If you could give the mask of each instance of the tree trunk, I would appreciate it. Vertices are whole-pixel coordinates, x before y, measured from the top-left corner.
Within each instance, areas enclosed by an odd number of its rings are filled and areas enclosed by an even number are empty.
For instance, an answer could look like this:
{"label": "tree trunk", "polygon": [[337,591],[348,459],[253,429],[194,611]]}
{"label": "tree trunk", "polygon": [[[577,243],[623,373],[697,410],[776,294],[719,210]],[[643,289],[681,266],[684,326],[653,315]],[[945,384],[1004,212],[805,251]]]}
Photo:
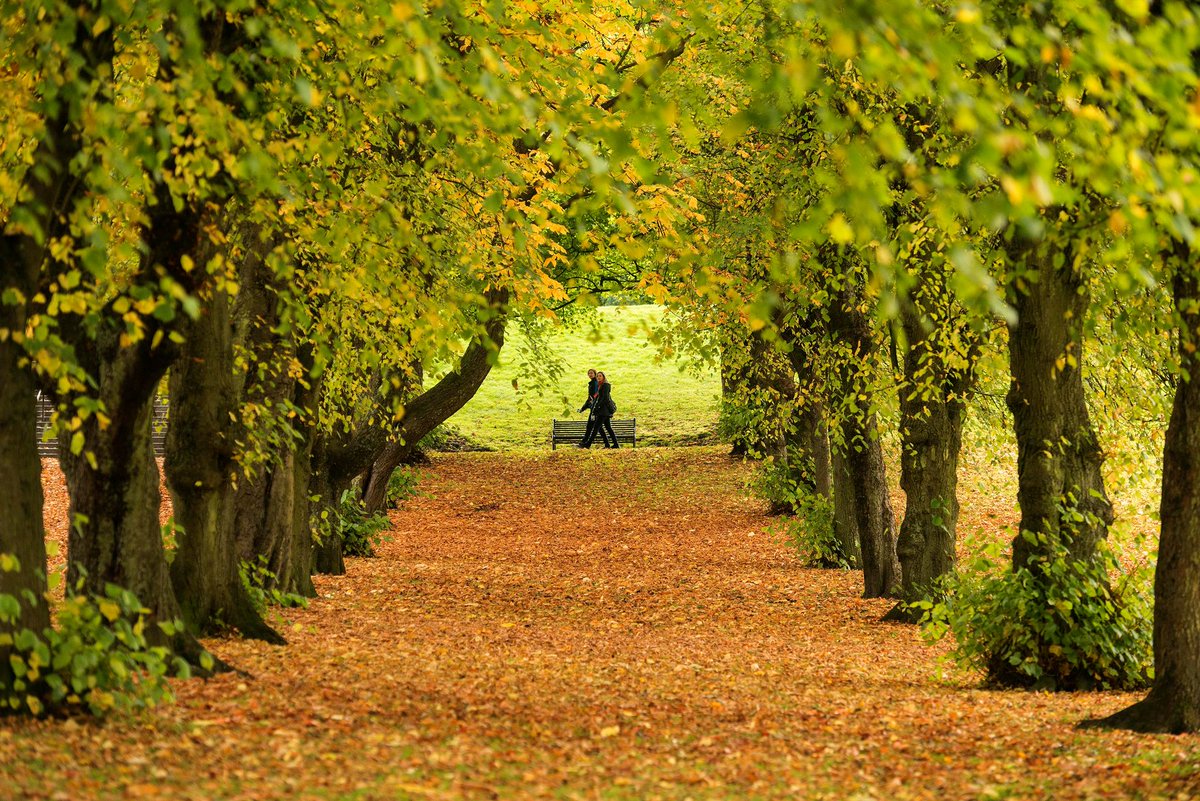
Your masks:
{"label": "tree trunk", "polygon": [[[0,478],[0,553],[17,557],[19,568],[10,572],[0,571],[0,594],[14,595],[21,603],[21,616],[10,624],[0,624],[0,631],[27,629],[40,633],[51,624],[46,599],[46,558],[41,467],[36,438],[36,382],[23,345],[15,338],[24,331],[36,298],[40,283],[49,278],[45,244],[67,232],[75,205],[86,188],[69,170],[82,146],[79,121],[91,100],[85,95],[73,99],[59,97],[50,109],[23,179],[22,192],[8,200],[0,243]],[[74,78],[76,86],[88,86],[111,65],[115,50],[112,26],[94,34],[97,11],[87,2],[57,9],[65,15],[62,22],[75,35],[69,49],[80,57]],[[7,655],[0,648],[0,671],[9,669]]]}
{"label": "tree trunk", "polygon": [[305,432],[301,445],[292,456],[293,485],[292,512],[292,546],[290,570],[280,578],[280,590],[308,597],[316,597],[316,592],[312,579],[315,568],[315,556],[311,525],[311,510],[310,493],[312,462],[312,429]]}
{"label": "tree trunk", "polygon": [[[278,332],[281,310],[273,275],[264,258],[280,243],[276,239],[265,241],[261,255],[246,260],[239,274],[240,290],[234,309],[235,339],[260,368],[249,372],[241,388],[241,396],[256,407],[283,418],[291,408],[303,411],[279,424],[281,445],[275,441],[259,443],[258,447],[272,452],[240,479],[234,502],[235,537],[240,558],[256,565],[262,561],[272,576],[265,576],[266,588],[312,597],[312,549],[307,496],[312,424],[318,408],[320,379],[312,376],[313,361],[311,345],[297,349],[292,337]],[[301,366],[302,374],[298,376],[281,367],[294,360]],[[248,241],[261,234],[256,230],[247,236]]]}
{"label": "tree trunk", "polygon": [[799,421],[799,441],[804,452],[810,460],[812,488],[819,496],[832,500],[832,470],[829,437],[822,406],[818,401],[814,400],[809,402],[801,413]]}
{"label": "tree trunk", "polygon": [[[326,437],[318,434],[313,446],[312,471],[310,477],[310,496],[319,498],[319,508],[329,515],[335,514],[343,489],[336,486],[331,479],[326,454]],[[314,562],[315,572],[327,575],[344,575],[345,567],[341,537],[328,526],[323,526],[321,541],[316,544],[314,551]]]}
{"label": "tree trunk", "polygon": [[233,529],[234,420],[237,397],[234,386],[234,360],[229,296],[217,290],[206,303],[171,371],[170,394],[172,403],[164,468],[173,501],[174,518],[182,528],[170,574],[184,620],[195,632],[212,633],[231,625],[245,637],[284,645],[285,640],[261,618],[242,581]]}
{"label": "tree trunk", "polygon": [[[126,321],[113,305],[119,297],[98,313],[99,323],[92,331],[77,322],[62,326],[63,338],[73,345],[82,366],[92,378],[110,421],[103,427],[95,413],[83,421],[84,453],[72,454],[66,437],[59,444],[70,495],[71,528],[68,573],[69,591],[80,580],[85,592],[101,594],[109,581],[134,592],[142,604],[151,610],[152,622],[175,621],[181,613],[170,579],[159,522],[160,477],[152,446],[151,427],[154,393],[178,351],[169,335],[186,333],[187,322],[180,313],[169,324],[146,318],[139,340],[126,341]],[[202,211],[188,202],[178,208],[166,180],[157,181],[142,232],[145,248],[138,273],[131,278],[131,286],[157,286],[165,274],[190,294],[197,295],[208,276],[206,266],[190,267],[187,261],[202,251]],[[147,639],[169,645],[178,655],[197,666],[204,651],[192,634],[182,627],[167,639],[156,624],[147,627]],[[159,64],[165,76],[172,74],[169,62]],[[163,167],[163,176],[175,170],[170,162]]]}
{"label": "tree trunk", "polygon": [[[1018,317],[1009,332],[1011,386],[1006,402],[1013,415],[1018,448],[1018,495],[1021,512],[1020,531],[1013,545],[1013,565],[1032,567],[1060,541],[1073,559],[1092,559],[1114,516],[1105,491],[1101,470],[1103,455],[1090,420],[1082,379],[1082,335],[1078,328],[1087,313],[1089,299],[1085,279],[1072,269],[1073,253],[1052,253],[1045,248],[1020,250],[1012,257],[1015,264],[1021,256],[1037,278],[1033,285],[1014,288],[1009,297]],[[1085,523],[1063,526],[1062,511],[1066,505],[1086,515]],[[1057,269],[1053,265],[1056,255],[1066,265]]]}
{"label": "tree trunk", "polygon": [[848,436],[846,460],[851,486],[856,497],[855,520],[858,531],[864,577],[864,598],[890,597],[897,591],[900,578],[900,569],[897,557],[893,514],[891,509],[881,446],[879,441],[875,414],[868,411],[865,406],[856,410],[856,414],[861,416],[847,421]]}
{"label": "tree trunk", "polygon": [[[739,390],[745,379],[744,361],[746,357],[737,350],[745,344],[735,339],[730,331],[731,326],[727,325],[721,332],[721,339],[719,371],[721,384],[721,394],[723,406],[736,397]],[[731,439],[731,456],[746,457],[749,452],[749,441],[743,432],[735,432]]]}
{"label": "tree trunk", "polygon": [[834,508],[833,513],[833,534],[849,566],[856,569],[861,568],[862,559],[857,521],[856,496],[846,459],[842,451],[834,447],[831,452],[832,491]]}
{"label": "tree trunk", "polygon": [[435,385],[406,404],[398,437],[389,442],[370,464],[355,472],[351,478],[370,466],[370,474],[363,488],[363,503],[369,515],[385,509],[388,483],[396,467],[412,455],[421,439],[460,410],[476,393],[489,373],[496,356],[503,347],[507,316],[504,310],[508,297],[507,289],[488,291],[492,317],[485,324],[484,337],[472,343],[462,357],[457,369],[444,377]]}
{"label": "tree trunk", "polygon": [[[897,553],[902,569],[901,601],[884,619],[913,623],[920,617],[906,605],[928,597],[936,579],[953,571],[956,561],[956,536],[959,507],[957,496],[957,471],[961,447],[966,394],[973,380],[973,366],[977,351],[965,326],[956,326],[956,344],[968,344],[966,368],[948,364],[944,344],[934,336],[933,326],[955,326],[945,314],[921,309],[925,296],[919,288],[911,302],[903,305],[901,318],[908,346],[904,356],[904,381],[899,391],[900,426],[902,445],[900,482],[908,500],[897,543]],[[944,291],[926,286],[940,297],[930,306],[943,306],[947,301]]]}
{"label": "tree trunk", "polygon": [[794,425],[794,443],[808,461],[806,478],[814,492],[827,499],[833,499],[833,477],[828,427],[825,418],[824,405],[821,400],[824,389],[817,367],[810,354],[810,349],[803,341],[803,331],[813,327],[813,320],[807,319],[794,329],[780,321],[779,330],[789,345],[788,358],[795,376],[792,394],[801,406]]}
{"label": "tree trunk", "polygon": [[1186,246],[1177,243],[1178,273],[1174,283],[1175,305],[1181,320],[1178,354],[1182,373],[1176,386],[1172,412],[1165,439],[1160,509],[1161,531],[1154,583],[1154,624],[1153,628],[1154,682],[1146,698],[1107,718],[1084,725],[1171,734],[1200,732],[1200,350],[1196,348],[1200,322],[1200,287]]}
{"label": "tree trunk", "polygon": [[312,375],[315,362],[313,345],[307,344],[298,349],[298,359],[309,378],[296,382],[293,394],[293,403],[296,408],[307,410],[296,426],[299,437],[292,455],[292,476],[290,569],[285,574],[280,574],[280,589],[310,598],[317,595],[311,578],[316,568],[311,515],[313,450],[317,434],[317,419],[323,387],[323,377]]}
{"label": "tree trunk", "polygon": [[151,614],[146,631],[148,642],[167,646],[196,666],[204,650],[191,634],[182,629],[167,637],[156,624],[179,619],[181,612],[170,579],[163,546],[159,514],[161,503],[160,476],[151,441],[153,395],[171,357],[160,347],[154,347],[148,337],[134,344],[122,346],[119,333],[105,329],[94,340],[79,344],[91,353],[89,372],[95,379],[110,422],[102,427],[96,414],[83,421],[84,451],[73,455],[67,435],[60,442],[61,460],[70,495],[69,518],[73,522],[69,536],[68,590],[102,595],[108,582],[132,591]]}
{"label": "tree trunk", "polygon": [[864,383],[876,346],[870,321],[862,307],[862,301],[857,290],[844,285],[838,292],[829,310],[830,334],[847,348],[840,389],[845,395],[842,426],[845,464],[855,501],[855,521],[858,532],[864,578],[864,598],[887,597],[897,593],[900,581],[900,568],[896,553],[895,531],[876,416],[871,409]]}
{"label": "tree trunk", "polygon": [[[37,447],[36,422],[37,409],[34,381],[23,346],[4,336],[0,341],[0,476],[5,477],[0,483],[0,556],[14,556],[19,563],[13,571],[0,570],[0,593],[14,596],[22,605],[17,619],[7,623],[0,621],[0,633],[29,629],[39,634],[50,625],[48,606],[45,596],[47,561],[42,513],[43,501],[40,460]],[[24,330],[24,306],[0,304],[0,330],[15,331]],[[0,646],[0,679],[9,668],[6,650]],[[12,285],[6,281],[0,287]]]}

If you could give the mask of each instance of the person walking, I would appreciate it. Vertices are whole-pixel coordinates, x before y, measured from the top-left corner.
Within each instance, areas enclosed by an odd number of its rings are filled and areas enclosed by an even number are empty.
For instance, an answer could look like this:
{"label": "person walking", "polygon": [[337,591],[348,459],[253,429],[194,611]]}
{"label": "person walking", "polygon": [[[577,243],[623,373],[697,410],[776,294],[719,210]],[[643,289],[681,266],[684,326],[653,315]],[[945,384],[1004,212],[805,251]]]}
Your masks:
{"label": "person walking", "polygon": [[579,411],[590,411],[583,440],[577,447],[588,448],[595,435],[597,420],[595,413],[595,406],[598,395],[598,388],[597,371],[591,368],[587,372],[589,380],[587,393],[587,399]]}
{"label": "person walking", "polygon": [[[604,373],[600,370],[596,376],[598,384],[598,393],[593,405],[593,414],[597,421],[593,435],[598,431],[606,448],[615,448],[619,447],[611,422],[612,417],[616,410],[616,405],[611,396],[612,385],[608,382]],[[586,438],[584,447],[590,446],[591,440]]]}

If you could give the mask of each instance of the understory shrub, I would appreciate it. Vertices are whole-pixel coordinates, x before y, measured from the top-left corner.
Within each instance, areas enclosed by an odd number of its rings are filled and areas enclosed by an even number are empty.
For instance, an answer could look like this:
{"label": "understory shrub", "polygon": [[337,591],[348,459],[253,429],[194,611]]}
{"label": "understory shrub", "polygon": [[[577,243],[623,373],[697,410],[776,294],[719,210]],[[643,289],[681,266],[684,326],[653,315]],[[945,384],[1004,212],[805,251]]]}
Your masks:
{"label": "understory shrub", "polygon": [[750,399],[726,395],[722,397],[717,424],[717,432],[722,440],[744,446],[747,454],[751,456],[761,456],[769,439],[778,435],[777,426],[772,425],[773,421],[762,404],[753,403]]}
{"label": "understory shrub", "polygon": [[847,569],[851,566],[834,534],[832,500],[817,493],[813,488],[807,461],[793,456],[786,465],[772,459],[764,462],[752,480],[752,489],[757,495],[770,503],[772,513],[781,516],[768,527],[768,533],[781,537],[796,552],[807,567]]}
{"label": "understory shrub", "polygon": [[[44,715],[84,710],[98,717],[114,710],[125,711],[147,708],[174,700],[166,676],[187,677],[190,673],[188,664],[162,647],[149,647],[145,635],[147,610],[132,593],[109,583],[103,597],[69,596],[57,609],[57,624],[38,633],[28,629],[0,633],[0,653],[7,653],[7,663],[0,666],[0,713]],[[21,602],[12,595],[0,595],[0,626],[11,625],[20,616]],[[169,636],[180,623],[161,623]]]}
{"label": "understory shrub", "polygon": [[796,515],[783,515],[767,528],[769,532],[781,537],[797,554],[806,567],[827,569],[849,569],[851,565],[834,535],[833,522],[833,504],[831,500],[814,493],[809,493],[798,500]]}
{"label": "understory shrub", "polygon": [[382,532],[388,528],[389,522],[385,514],[368,515],[355,490],[345,490],[342,495],[331,522],[335,534],[340,535],[343,545],[343,553],[348,556],[375,557],[375,548],[383,541]]}
{"label": "understory shrub", "polygon": [[965,569],[942,579],[940,601],[919,601],[912,606],[923,612],[922,625],[925,639],[932,643],[952,634],[954,643],[948,658],[959,667],[981,670],[990,684],[1054,690],[1135,689],[1145,687],[1152,677],[1150,576],[1146,567],[1119,577],[1119,565],[1103,540],[1096,560],[1072,560],[1061,543],[1048,549],[1049,555],[1030,565],[1011,571],[998,543],[987,546]]}
{"label": "understory shrub", "polygon": [[260,554],[255,562],[241,561],[239,565],[239,574],[254,607],[260,616],[265,615],[271,606],[287,608],[308,608],[308,599],[301,595],[282,591],[277,587],[277,575],[267,567],[267,556]]}
{"label": "understory shrub", "polygon": [[389,480],[386,496],[388,508],[397,508],[403,501],[416,495],[419,481],[419,474],[416,470],[404,467],[400,467],[394,470]]}

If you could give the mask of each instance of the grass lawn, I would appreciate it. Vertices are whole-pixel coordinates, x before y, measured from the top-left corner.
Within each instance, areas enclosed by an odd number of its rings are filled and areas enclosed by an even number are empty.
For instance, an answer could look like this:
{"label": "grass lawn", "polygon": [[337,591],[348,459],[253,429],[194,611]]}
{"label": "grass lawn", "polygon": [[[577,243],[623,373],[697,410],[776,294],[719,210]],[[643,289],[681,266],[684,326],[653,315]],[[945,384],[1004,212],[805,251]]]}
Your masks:
{"label": "grass lawn", "polygon": [[598,308],[596,325],[584,324],[571,329],[561,328],[549,334],[545,344],[565,370],[558,380],[543,380],[540,387],[528,365],[532,358],[518,326],[510,326],[500,362],[471,401],[448,424],[477,443],[499,450],[549,446],[549,431],[553,418],[587,419],[577,411],[586,397],[587,368],[603,370],[612,384],[618,419],[637,418],[639,444],[679,444],[710,440],[715,434],[721,383],[715,366],[703,366],[690,359],[660,359],[658,348],[651,342],[651,331],[662,322],[663,308],[646,305]]}

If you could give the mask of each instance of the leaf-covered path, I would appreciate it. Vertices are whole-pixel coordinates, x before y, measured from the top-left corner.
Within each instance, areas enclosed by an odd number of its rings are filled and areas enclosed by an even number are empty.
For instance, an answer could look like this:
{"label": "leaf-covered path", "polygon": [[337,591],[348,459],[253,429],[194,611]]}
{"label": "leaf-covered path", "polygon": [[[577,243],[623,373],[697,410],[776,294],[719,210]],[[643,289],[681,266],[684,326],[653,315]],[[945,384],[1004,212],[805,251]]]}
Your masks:
{"label": "leaf-covered path", "polygon": [[1191,798],[1200,792],[1200,740],[1074,731],[1074,722],[1128,704],[1130,696],[1030,694],[979,690],[968,679],[938,680],[935,656],[910,628],[876,623],[889,604],[859,599],[859,574],[803,570],[784,545],[764,535],[761,508],[741,491],[747,469],[713,448],[525,455],[441,455],[423,476],[420,495],[393,514],[394,531],[376,559],[350,561],[348,576],[318,579],[321,600],[288,615],[288,647],[214,640],[209,647],[252,674],[178,683],[179,702],[137,721],[117,720],[100,726],[69,721],[0,721],[0,798],[375,799],[432,798],[827,798],[948,799],[1003,798]]}

